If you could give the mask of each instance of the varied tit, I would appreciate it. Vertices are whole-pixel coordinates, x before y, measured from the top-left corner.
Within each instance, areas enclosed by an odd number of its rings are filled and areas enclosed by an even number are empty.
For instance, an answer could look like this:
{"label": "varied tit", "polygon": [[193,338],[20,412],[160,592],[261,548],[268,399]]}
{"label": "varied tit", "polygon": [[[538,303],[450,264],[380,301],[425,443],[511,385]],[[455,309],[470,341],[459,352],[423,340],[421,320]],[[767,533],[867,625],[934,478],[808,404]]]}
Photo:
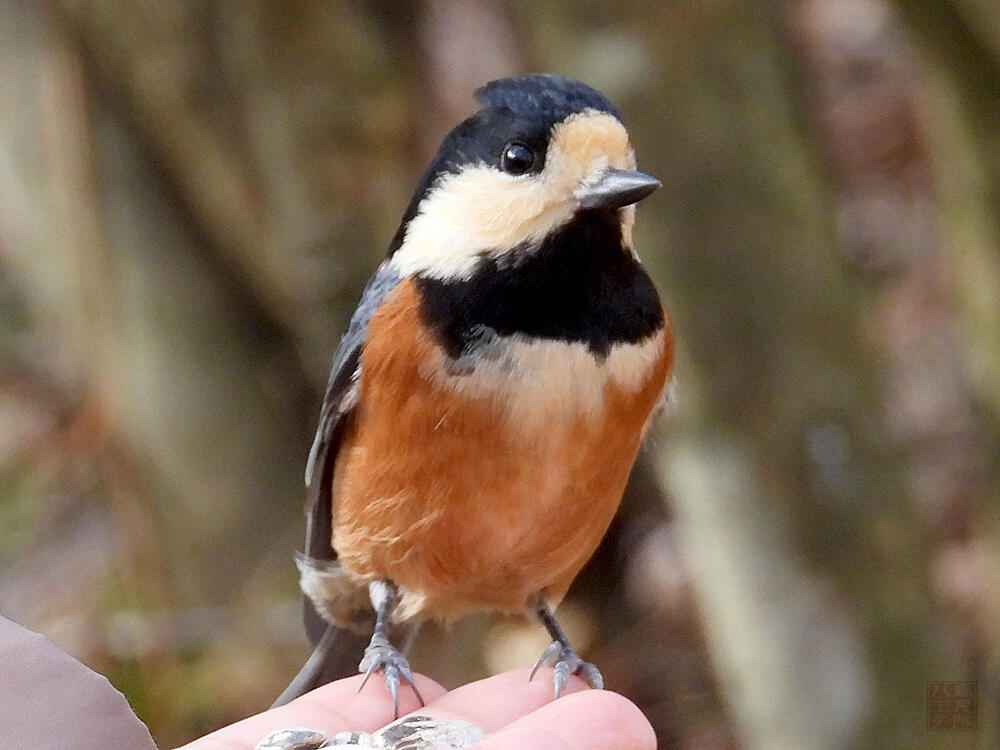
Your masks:
{"label": "varied tit", "polygon": [[672,377],[674,346],[668,318],[631,242],[636,203],[660,186],[656,179],[636,170],[634,152],[618,112],[602,94],[574,80],[556,75],[529,75],[493,81],[475,93],[482,108],[449,132],[417,188],[383,262],[369,282],[337,352],[307,467],[307,540],[299,565],[309,620],[319,614],[326,628],[315,653],[279,703],[315,686],[336,627],[375,628],[360,664],[361,672],[382,672],[397,707],[400,679],[416,690],[406,658],[389,640],[390,625],[452,619],[483,609],[537,617],[554,639],[536,664],[554,665],[554,692],[557,698],[572,672],[596,688],[603,685],[598,669],[577,657],[554,616],[554,609],[601,540],[620,502],[644,432]]}

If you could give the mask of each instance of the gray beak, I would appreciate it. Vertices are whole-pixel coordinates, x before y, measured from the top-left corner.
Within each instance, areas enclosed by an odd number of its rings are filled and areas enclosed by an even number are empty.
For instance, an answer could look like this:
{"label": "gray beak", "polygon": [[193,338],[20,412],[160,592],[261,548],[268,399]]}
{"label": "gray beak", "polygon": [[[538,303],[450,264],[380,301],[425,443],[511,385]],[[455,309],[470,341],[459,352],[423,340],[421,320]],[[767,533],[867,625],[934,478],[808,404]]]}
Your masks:
{"label": "gray beak", "polygon": [[575,193],[583,210],[621,208],[636,203],[660,187],[662,183],[650,175],[637,171],[608,169],[597,183],[580,189]]}

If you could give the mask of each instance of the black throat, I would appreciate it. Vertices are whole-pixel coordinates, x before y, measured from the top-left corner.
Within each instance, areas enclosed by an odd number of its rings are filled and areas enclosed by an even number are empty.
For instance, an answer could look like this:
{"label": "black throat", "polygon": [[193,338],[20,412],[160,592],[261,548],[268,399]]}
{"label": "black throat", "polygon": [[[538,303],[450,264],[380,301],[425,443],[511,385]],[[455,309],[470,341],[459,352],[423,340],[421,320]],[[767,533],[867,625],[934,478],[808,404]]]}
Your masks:
{"label": "black throat", "polygon": [[442,280],[418,276],[415,281],[422,297],[422,316],[444,349],[453,358],[472,352],[486,328],[500,335],[522,334],[529,337],[584,343],[598,357],[606,356],[614,344],[639,342],[662,328],[665,317],[655,289],[644,269],[622,244],[618,211],[582,213],[543,240],[537,248],[518,249],[500,258],[483,257],[469,278],[461,280]]}

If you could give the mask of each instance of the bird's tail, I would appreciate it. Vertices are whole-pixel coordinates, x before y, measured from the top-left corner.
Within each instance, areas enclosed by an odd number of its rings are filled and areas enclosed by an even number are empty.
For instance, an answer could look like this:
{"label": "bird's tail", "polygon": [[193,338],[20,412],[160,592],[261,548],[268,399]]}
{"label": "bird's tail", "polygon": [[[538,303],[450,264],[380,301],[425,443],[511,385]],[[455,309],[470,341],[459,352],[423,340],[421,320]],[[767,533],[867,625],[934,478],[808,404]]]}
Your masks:
{"label": "bird's tail", "polygon": [[328,624],[310,656],[300,670],[273,704],[272,708],[283,705],[304,694],[331,681],[355,674],[358,670],[358,663],[368,642],[367,638],[332,624]]}

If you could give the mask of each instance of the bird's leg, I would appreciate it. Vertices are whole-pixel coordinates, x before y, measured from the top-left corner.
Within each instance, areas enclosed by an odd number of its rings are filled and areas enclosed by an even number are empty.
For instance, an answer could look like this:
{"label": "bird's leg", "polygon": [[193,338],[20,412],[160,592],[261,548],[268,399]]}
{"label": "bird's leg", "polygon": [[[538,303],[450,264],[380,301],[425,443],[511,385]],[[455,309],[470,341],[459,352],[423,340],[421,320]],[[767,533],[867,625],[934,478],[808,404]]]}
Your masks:
{"label": "bird's leg", "polygon": [[359,693],[374,672],[384,672],[386,686],[392,697],[395,719],[399,716],[399,693],[400,679],[411,687],[423,707],[424,701],[415,684],[410,667],[404,655],[391,644],[386,634],[389,616],[396,602],[397,592],[393,584],[387,581],[374,581],[369,586],[369,596],[376,615],[375,631],[359,665],[359,671],[365,674]]}
{"label": "bird's leg", "polygon": [[529,676],[530,681],[541,664],[551,664],[554,668],[553,681],[555,698],[559,697],[567,681],[570,674],[578,674],[591,688],[603,689],[603,678],[596,666],[582,660],[571,646],[549,606],[540,599],[535,609],[535,614],[554,640],[543,652],[533,667]]}

